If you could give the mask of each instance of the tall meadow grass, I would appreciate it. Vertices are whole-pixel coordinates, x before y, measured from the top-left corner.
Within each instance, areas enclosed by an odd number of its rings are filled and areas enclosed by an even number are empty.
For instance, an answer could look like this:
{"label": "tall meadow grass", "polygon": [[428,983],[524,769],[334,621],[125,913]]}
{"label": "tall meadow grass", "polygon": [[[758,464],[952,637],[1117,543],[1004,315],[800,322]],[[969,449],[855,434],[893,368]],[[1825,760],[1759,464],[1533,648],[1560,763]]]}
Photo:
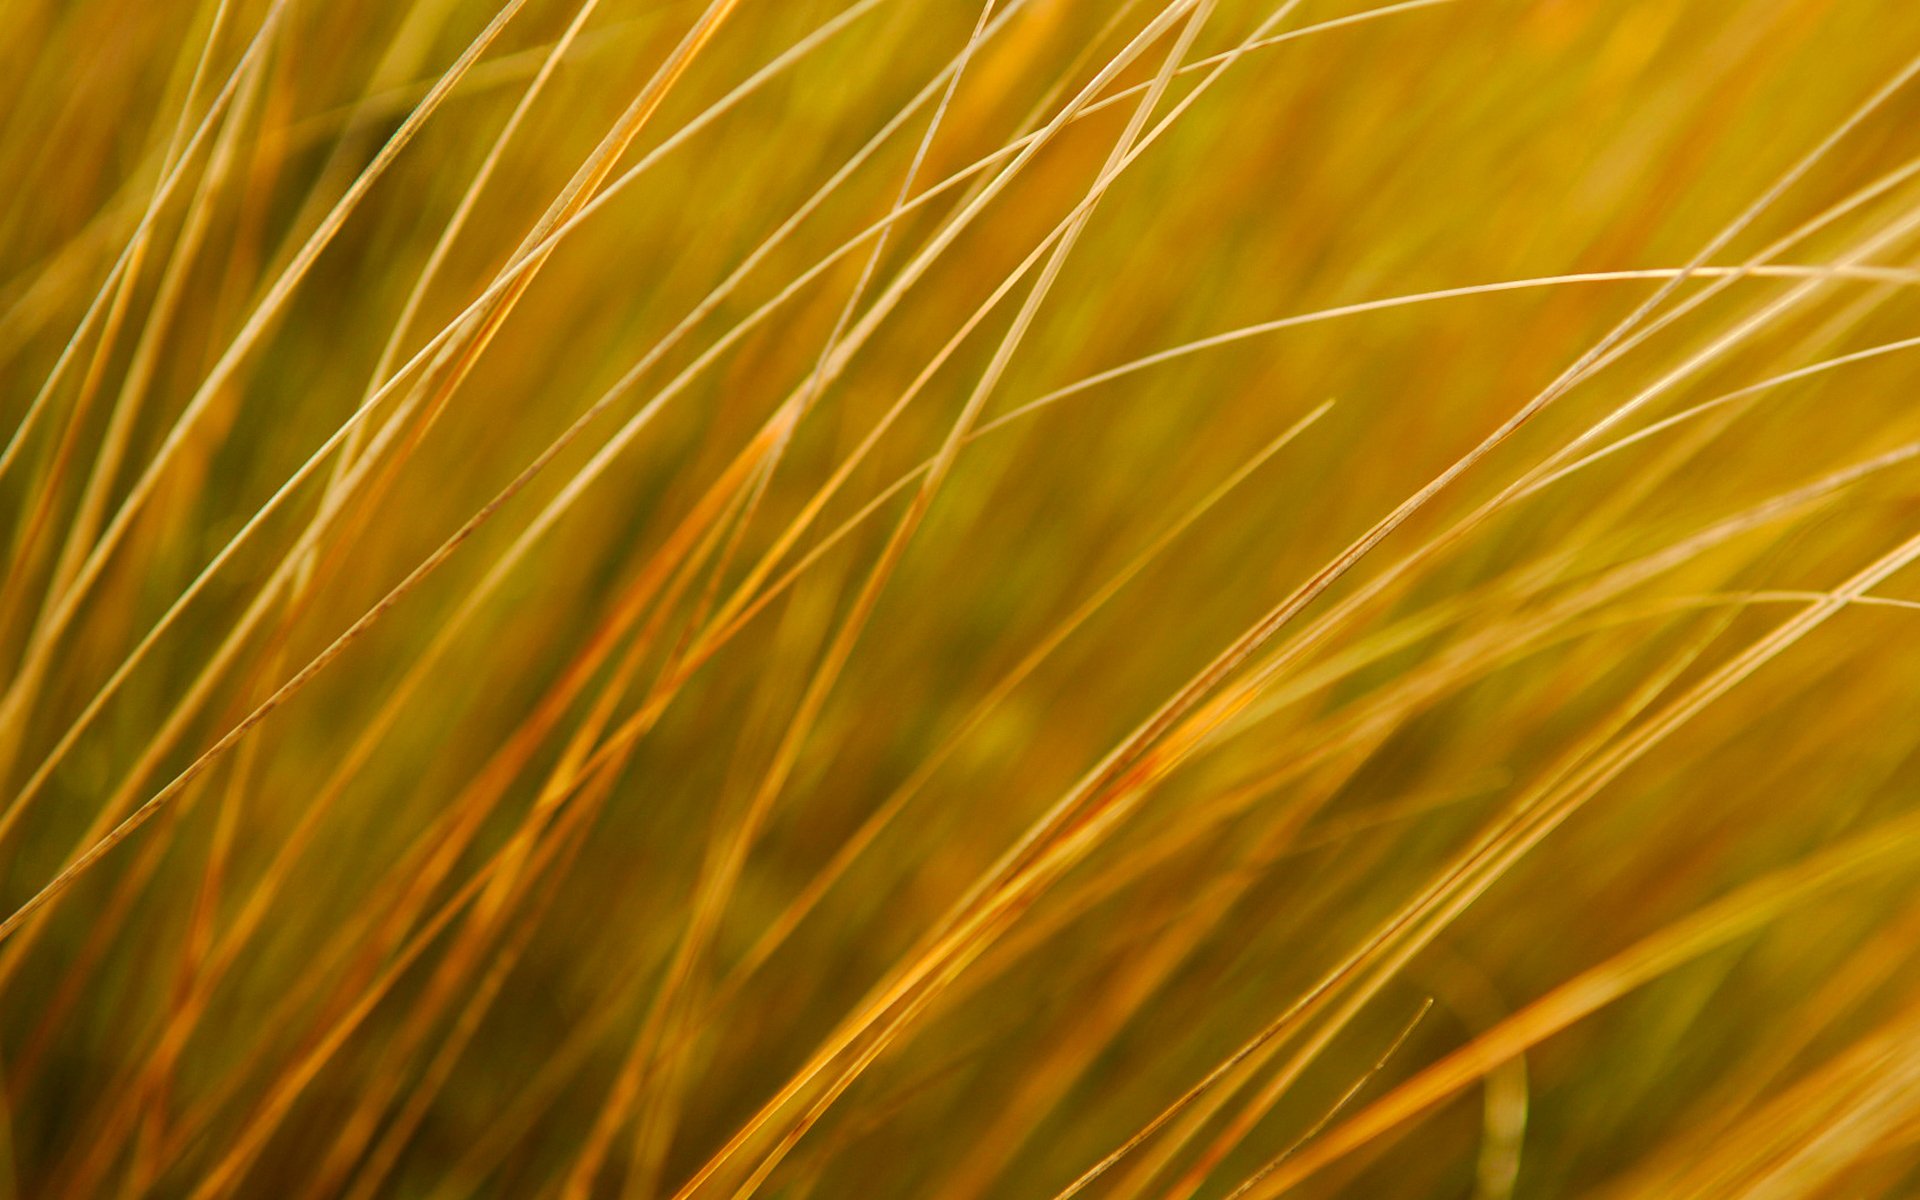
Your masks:
{"label": "tall meadow grass", "polygon": [[1920,180],[1920,5],[1867,0],[0,0],[0,1198],[1107,1198],[1912,1197],[1920,1193]]}

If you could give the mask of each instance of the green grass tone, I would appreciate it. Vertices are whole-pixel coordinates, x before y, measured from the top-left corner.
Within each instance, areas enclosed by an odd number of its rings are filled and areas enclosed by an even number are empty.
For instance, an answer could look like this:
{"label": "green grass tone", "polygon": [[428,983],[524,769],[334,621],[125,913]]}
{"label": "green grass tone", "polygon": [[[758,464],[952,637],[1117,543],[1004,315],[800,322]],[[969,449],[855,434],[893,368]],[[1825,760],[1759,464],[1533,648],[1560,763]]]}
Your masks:
{"label": "green grass tone", "polygon": [[1920,5],[1874,0],[0,0],[0,1198],[994,1198],[1899,1198],[1920,1187],[1920,135]]}

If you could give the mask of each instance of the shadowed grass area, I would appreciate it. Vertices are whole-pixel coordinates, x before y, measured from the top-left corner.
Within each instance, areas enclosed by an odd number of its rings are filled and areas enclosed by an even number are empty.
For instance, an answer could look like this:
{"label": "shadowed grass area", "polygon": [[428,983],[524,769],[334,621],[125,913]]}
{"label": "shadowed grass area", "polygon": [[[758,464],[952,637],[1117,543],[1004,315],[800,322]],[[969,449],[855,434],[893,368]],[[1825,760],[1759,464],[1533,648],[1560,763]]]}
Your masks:
{"label": "shadowed grass area", "polygon": [[1920,7],[1881,0],[0,0],[0,1197],[595,1198],[1905,1197],[1920,1193],[1920,590]]}

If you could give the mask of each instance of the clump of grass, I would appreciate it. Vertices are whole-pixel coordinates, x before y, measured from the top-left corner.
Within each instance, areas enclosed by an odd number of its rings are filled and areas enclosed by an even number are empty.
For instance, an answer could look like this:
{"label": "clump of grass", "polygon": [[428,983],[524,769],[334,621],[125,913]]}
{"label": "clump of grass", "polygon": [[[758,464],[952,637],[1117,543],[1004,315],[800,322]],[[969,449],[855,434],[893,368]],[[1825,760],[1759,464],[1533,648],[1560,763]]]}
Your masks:
{"label": "clump of grass", "polygon": [[1110,1197],[1911,1196],[1920,1186],[1917,755],[1915,285],[1920,282],[1920,10],[1892,1],[1338,0],[409,0],[13,0],[0,19],[0,1084],[0,1195],[40,1197]]}

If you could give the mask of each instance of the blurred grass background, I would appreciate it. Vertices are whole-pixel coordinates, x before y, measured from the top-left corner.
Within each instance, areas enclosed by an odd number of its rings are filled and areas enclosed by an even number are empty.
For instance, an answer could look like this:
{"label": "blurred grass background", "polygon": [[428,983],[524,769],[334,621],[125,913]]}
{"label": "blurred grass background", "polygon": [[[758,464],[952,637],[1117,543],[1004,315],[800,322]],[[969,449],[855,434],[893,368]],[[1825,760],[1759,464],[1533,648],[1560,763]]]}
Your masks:
{"label": "blurred grass background", "polygon": [[1890,0],[854,0],[0,0],[0,1072],[5,1196],[1852,1197],[1920,1195],[1920,721],[1915,283],[1920,281],[1920,8]]}

